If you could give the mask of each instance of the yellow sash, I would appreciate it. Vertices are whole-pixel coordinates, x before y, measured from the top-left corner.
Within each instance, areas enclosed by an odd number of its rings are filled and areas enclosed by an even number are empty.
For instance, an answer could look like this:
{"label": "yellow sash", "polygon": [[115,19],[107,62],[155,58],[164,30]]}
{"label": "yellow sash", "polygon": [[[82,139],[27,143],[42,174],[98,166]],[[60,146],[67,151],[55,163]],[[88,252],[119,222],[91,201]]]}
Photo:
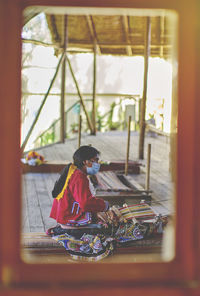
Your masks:
{"label": "yellow sash", "polygon": [[58,195],[56,198],[58,200],[59,200],[63,197],[65,190],[67,187],[69,181],[72,175],[76,169],[77,167],[73,164],[71,164],[69,170],[65,183],[62,190]]}

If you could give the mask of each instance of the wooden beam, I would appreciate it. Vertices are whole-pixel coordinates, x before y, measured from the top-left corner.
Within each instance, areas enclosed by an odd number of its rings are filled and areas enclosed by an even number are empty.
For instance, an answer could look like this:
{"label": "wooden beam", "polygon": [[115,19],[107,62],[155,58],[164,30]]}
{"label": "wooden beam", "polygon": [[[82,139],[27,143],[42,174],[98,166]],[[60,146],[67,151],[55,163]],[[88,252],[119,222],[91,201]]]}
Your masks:
{"label": "wooden beam", "polygon": [[93,132],[93,129],[91,121],[85,106],[83,98],[79,88],[78,83],[75,76],[74,72],[72,68],[71,63],[67,55],[66,58],[66,59],[68,63],[70,71],[76,87],[80,100],[82,106],[85,114],[86,116],[87,121],[89,129],[90,129],[91,133]]}
{"label": "wooden beam", "polygon": [[146,175],[145,190],[149,191],[150,183],[150,169],[151,153],[151,144],[148,144],[147,155],[147,160]]}
{"label": "wooden beam", "polygon": [[141,104],[140,117],[140,126],[139,145],[139,159],[144,159],[144,147],[145,127],[145,123],[146,107],[147,93],[148,73],[149,59],[150,53],[151,33],[151,19],[152,18],[148,17],[146,19],[146,29],[145,44],[144,63],[144,73],[143,92],[143,96]]}
{"label": "wooden beam", "polygon": [[164,47],[163,49],[164,38],[164,34],[165,22],[165,18],[164,16],[160,16],[160,20],[159,24],[160,30],[159,29],[160,33],[159,39],[160,47],[160,57],[163,57],[164,53],[163,55]]}
{"label": "wooden beam", "polygon": [[39,40],[31,39],[21,38],[23,39],[21,39],[23,43],[31,43],[37,45],[45,46],[46,47],[50,47],[59,48],[58,45],[51,43],[47,43]]}
{"label": "wooden beam", "polygon": [[[77,41],[73,39],[70,39],[68,42],[68,47],[67,51],[80,51],[82,50],[83,52],[87,49],[91,51],[93,51],[93,43],[85,41]],[[61,48],[56,44],[50,43],[45,43],[45,42],[33,39],[28,39],[22,38],[22,42],[25,43],[30,43],[47,47],[53,47],[59,49]],[[130,44],[127,42],[113,43],[115,44],[108,42],[98,42],[97,47],[100,46],[104,48],[106,47],[115,48],[119,48],[127,46],[130,46]],[[137,49],[144,49],[145,47],[145,45],[135,43],[131,45],[131,47]],[[163,44],[163,47],[167,49],[171,49],[173,45],[169,44]],[[160,45],[152,44],[151,43],[151,48],[155,49],[160,47]],[[86,47],[91,47],[89,48],[83,48],[83,46]],[[98,49],[97,52],[98,54]]]}
{"label": "wooden beam", "polygon": [[[127,42],[115,44],[112,44],[108,42],[104,43],[98,43],[97,50],[98,53],[98,47],[102,49],[107,48],[114,49],[118,49],[126,47],[126,48],[127,55],[134,55],[141,54],[134,51],[142,51],[143,53],[145,46],[140,44],[135,44],[130,46]],[[70,40],[70,43],[68,43],[68,47],[66,51],[66,52],[71,53],[87,53],[85,52],[92,53],[93,51],[93,44],[91,44],[91,42],[82,41],[84,42],[79,41],[77,44],[76,40]],[[168,44],[161,44],[157,45],[151,45],[151,55],[154,56],[158,56],[162,57],[171,55],[171,53],[172,45]],[[30,43],[47,47],[52,47],[61,52],[61,48],[56,44],[52,44],[43,42],[38,40],[30,39],[22,39],[22,42],[26,43]],[[152,52],[154,51],[152,50],[157,50],[157,54]],[[128,48],[132,48],[131,49],[132,54],[130,52]],[[163,52],[169,51],[169,53],[167,54]]]}
{"label": "wooden beam", "polygon": [[[61,72],[62,70],[61,77],[61,89],[60,108],[60,140],[63,144],[64,143],[66,135],[66,131],[65,116],[65,89],[66,65],[66,55],[65,55],[62,63],[62,67]],[[66,52],[67,44],[67,17],[65,14],[64,18],[63,43],[63,52]]]}
{"label": "wooden beam", "polygon": [[[123,15],[121,18],[122,18],[122,24],[125,38],[125,42],[128,44],[130,44],[129,31],[128,16]],[[128,56],[132,56],[132,49],[130,45],[126,45],[126,49],[127,53]]]}
{"label": "wooden beam", "polygon": [[86,17],[90,33],[92,41],[94,41],[91,43],[96,44],[96,50],[99,55],[101,54],[101,50],[99,45],[98,44],[97,36],[95,28],[93,21],[92,16],[86,15]]}
{"label": "wooden beam", "polygon": [[83,116],[79,115],[79,121],[78,136],[78,149],[80,147],[81,143],[81,135],[82,121],[82,117]]}
{"label": "wooden beam", "polygon": [[[101,48],[101,54],[104,55],[110,54],[116,56],[118,55],[127,56],[127,51],[123,52],[124,48],[130,45],[126,43],[115,44],[105,43],[98,43]],[[70,42],[68,49],[68,52],[74,54],[72,53],[83,52],[87,52],[91,53],[93,50],[93,45],[89,43],[78,43],[80,44],[72,43]],[[146,46],[138,44],[133,44],[135,45],[131,45],[132,55],[133,56],[143,56],[144,51]],[[151,56],[156,57],[160,57],[161,45],[157,44],[159,45],[152,45],[150,46],[151,50]],[[163,53],[163,57],[167,58],[171,58],[172,45],[168,45],[164,44],[162,47]],[[82,45],[83,51],[78,51],[74,48],[78,46],[80,49]]]}
{"label": "wooden beam", "polygon": [[[117,42],[113,43],[109,42],[101,42],[99,41],[97,45],[101,47],[119,48],[123,47],[128,46],[131,44],[127,42]],[[93,48],[93,43],[92,43],[89,41],[80,41],[80,39],[77,43],[77,40],[73,39],[70,39],[69,42],[69,46],[72,47],[88,47]],[[130,46],[133,48],[144,49],[145,47],[145,45],[144,45],[139,42],[138,43],[134,43],[134,44]],[[165,44],[164,47],[168,48],[172,48],[172,44]],[[160,46],[156,44],[151,44],[151,48],[156,48]]]}
{"label": "wooden beam", "polygon": [[53,33],[52,35],[56,37],[54,38],[55,42],[59,44],[61,43],[61,39],[58,32],[56,22],[56,16],[53,14],[50,15],[50,20],[53,32]]}
{"label": "wooden beam", "polygon": [[[130,94],[114,93],[96,93],[96,96],[101,96],[99,97],[104,96],[111,97],[115,96],[114,97],[118,96],[120,97],[131,98],[135,100],[139,99],[140,97],[140,95],[136,94],[137,95]],[[44,93],[38,93],[26,92],[22,92],[23,95],[44,95]],[[71,96],[77,96],[77,93],[66,92],[65,94]],[[54,96],[58,96],[61,94],[59,93],[51,93],[49,95]],[[92,93],[82,93],[82,95],[87,96],[92,96]]]}
{"label": "wooden beam", "polygon": [[93,129],[93,133],[91,134],[96,135],[96,55],[97,47],[95,42],[94,47],[94,52],[93,69],[93,92],[92,109],[92,117]]}
{"label": "wooden beam", "polygon": [[127,177],[128,171],[128,165],[129,159],[130,143],[130,134],[131,120],[131,116],[129,116],[128,121],[128,128],[127,143],[127,150],[126,157],[125,170],[125,174]]}
{"label": "wooden beam", "polygon": [[65,55],[65,53],[63,53],[59,61],[54,75],[52,79],[49,87],[39,108],[35,118],[31,126],[23,143],[21,147],[21,152],[22,154],[24,150],[27,143],[34,128],[36,123],[38,120],[40,114],[46,101],[51,89],[56,78],[59,70],[60,66],[61,65]]}

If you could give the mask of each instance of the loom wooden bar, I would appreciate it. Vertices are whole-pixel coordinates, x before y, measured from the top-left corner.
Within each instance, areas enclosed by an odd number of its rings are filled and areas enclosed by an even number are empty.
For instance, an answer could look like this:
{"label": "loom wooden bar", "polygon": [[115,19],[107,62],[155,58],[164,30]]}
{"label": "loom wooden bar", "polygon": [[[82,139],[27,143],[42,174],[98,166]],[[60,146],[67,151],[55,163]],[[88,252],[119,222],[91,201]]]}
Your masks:
{"label": "loom wooden bar", "polygon": [[22,38],[22,42],[25,43],[31,43],[37,45],[46,46],[44,47],[49,47],[58,48],[58,46],[51,43],[44,42],[39,40],[31,39]]}
{"label": "loom wooden bar", "polygon": [[125,171],[125,175],[129,174],[128,173],[128,166],[129,158],[130,142],[130,128],[131,120],[131,116],[129,116],[128,120],[128,124],[127,139],[127,147],[126,156]]}
{"label": "loom wooden bar", "polygon": [[151,153],[151,144],[148,144],[147,153],[147,164],[146,175],[145,190],[149,191],[147,190],[149,190],[150,180],[150,169]]}

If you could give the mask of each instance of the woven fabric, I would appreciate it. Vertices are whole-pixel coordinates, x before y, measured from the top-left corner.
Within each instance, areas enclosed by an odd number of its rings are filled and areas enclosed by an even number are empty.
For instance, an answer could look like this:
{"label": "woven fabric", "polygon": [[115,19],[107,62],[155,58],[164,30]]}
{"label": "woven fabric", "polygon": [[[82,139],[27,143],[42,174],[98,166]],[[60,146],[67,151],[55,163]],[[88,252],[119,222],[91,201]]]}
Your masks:
{"label": "woven fabric", "polygon": [[66,233],[67,234],[51,237],[55,240],[63,245],[64,247],[72,257],[72,259],[76,260],[87,261],[98,261],[106,257],[112,253],[115,247],[115,242],[113,238],[108,238],[101,234],[97,235],[83,234],[81,238],[80,239],[76,239]]}
{"label": "woven fabric", "polygon": [[133,218],[139,219],[143,219],[143,220],[147,219],[151,219],[156,217],[156,213],[153,210],[148,204],[144,203],[139,203],[141,204],[129,205],[131,206],[122,207],[118,209],[120,213],[125,219],[129,220]]}

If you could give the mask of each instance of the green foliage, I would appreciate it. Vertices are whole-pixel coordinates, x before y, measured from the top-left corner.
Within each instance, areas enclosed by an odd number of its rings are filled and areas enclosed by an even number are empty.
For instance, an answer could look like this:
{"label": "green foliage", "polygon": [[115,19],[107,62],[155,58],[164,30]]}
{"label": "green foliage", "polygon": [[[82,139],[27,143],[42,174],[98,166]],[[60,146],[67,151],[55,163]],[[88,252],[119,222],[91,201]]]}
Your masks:
{"label": "green foliage", "polygon": [[41,136],[41,146],[42,146],[54,143],[54,132],[48,132],[44,134]]}
{"label": "green foliage", "polygon": [[73,123],[70,125],[72,133],[77,133],[78,131],[78,123]]}
{"label": "green foliage", "polygon": [[113,125],[113,122],[112,121],[114,109],[116,105],[116,104],[117,103],[113,102],[110,107],[110,110],[107,122],[108,126],[108,127],[110,130]]}
{"label": "green foliage", "polygon": [[97,117],[97,121],[98,129],[100,132],[102,128],[105,128],[105,130],[115,130],[120,128],[122,124],[122,112],[119,113],[119,121],[117,122],[113,122],[113,118],[114,108],[119,105],[121,106],[121,100],[119,104],[116,104],[114,101],[110,106],[110,110],[106,113],[104,115],[100,115],[98,111],[98,105],[97,108],[97,113],[96,111]]}

